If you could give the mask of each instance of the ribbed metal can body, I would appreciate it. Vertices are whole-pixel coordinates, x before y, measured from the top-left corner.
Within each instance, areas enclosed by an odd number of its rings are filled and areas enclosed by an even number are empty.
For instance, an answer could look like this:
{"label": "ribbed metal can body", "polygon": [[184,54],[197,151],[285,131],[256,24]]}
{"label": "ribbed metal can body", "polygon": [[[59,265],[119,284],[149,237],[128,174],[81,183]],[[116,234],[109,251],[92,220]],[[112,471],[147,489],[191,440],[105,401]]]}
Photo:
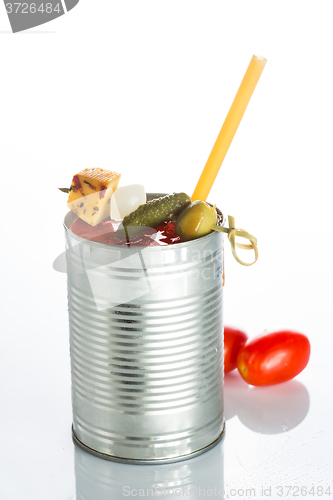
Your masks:
{"label": "ribbed metal can body", "polygon": [[68,213],[65,220],[72,386],[73,430],[76,438],[87,447],[106,456],[136,462],[168,461],[194,454],[207,447],[220,438],[224,427],[223,406],[223,239],[220,233],[215,232],[200,239],[162,247],[122,247],[93,242],[78,237],[69,230],[73,214]]}

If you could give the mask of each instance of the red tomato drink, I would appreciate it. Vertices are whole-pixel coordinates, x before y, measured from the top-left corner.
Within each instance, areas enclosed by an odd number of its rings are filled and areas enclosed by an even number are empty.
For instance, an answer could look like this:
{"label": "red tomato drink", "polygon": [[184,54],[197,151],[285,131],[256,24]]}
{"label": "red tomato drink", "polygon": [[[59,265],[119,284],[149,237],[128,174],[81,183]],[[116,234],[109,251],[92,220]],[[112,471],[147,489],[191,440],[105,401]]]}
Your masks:
{"label": "red tomato drink", "polygon": [[106,244],[125,246],[161,246],[175,244],[181,241],[175,230],[175,221],[165,221],[154,228],[143,227],[143,231],[138,234],[130,237],[130,241],[127,240],[123,232],[117,232],[120,223],[109,218],[104,220],[96,226],[92,226],[78,217],[72,224],[70,228],[72,232],[81,237],[88,240]]}

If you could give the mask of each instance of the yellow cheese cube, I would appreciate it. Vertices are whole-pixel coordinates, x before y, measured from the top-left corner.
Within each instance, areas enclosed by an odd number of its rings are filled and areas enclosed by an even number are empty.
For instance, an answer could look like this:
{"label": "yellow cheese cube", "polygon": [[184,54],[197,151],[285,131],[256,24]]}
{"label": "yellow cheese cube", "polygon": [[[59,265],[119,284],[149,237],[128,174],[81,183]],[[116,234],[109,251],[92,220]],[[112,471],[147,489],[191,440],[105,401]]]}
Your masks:
{"label": "yellow cheese cube", "polygon": [[73,177],[67,204],[68,208],[75,212],[78,217],[93,226],[97,225],[103,220],[110,216],[110,202],[113,192],[117,189],[120,178],[120,174],[108,170],[104,170],[100,168],[94,168],[90,169],[86,169],[80,172]]}

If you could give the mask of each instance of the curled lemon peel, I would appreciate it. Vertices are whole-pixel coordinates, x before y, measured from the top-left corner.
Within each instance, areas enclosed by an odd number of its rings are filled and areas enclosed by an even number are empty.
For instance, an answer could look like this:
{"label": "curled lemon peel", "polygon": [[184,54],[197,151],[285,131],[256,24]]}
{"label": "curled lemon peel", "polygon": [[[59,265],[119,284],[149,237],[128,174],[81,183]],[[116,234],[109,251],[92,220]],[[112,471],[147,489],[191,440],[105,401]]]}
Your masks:
{"label": "curled lemon peel", "polygon": [[[235,229],[235,220],[233,216],[228,216],[229,229],[224,227],[216,225],[217,224],[212,225],[211,229],[217,231],[227,233],[231,246],[232,253],[236,261],[240,264],[244,266],[251,266],[257,261],[258,257],[257,239],[252,235],[246,231],[242,229]],[[243,261],[237,256],[236,248],[239,248],[247,250],[254,250],[255,258],[254,262],[248,263]],[[248,239],[250,243],[248,244],[236,243],[236,236],[242,237]]]}

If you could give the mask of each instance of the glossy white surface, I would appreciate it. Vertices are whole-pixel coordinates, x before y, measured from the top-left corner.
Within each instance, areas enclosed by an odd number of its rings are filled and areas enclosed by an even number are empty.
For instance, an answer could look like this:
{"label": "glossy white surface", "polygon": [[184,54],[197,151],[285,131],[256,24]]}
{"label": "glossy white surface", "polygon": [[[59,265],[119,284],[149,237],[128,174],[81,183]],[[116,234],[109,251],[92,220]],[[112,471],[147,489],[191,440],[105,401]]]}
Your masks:
{"label": "glossy white surface", "polygon": [[[124,486],[144,490],[158,485],[166,488],[186,485],[204,489],[226,489],[225,498],[249,498],[257,497],[280,498],[330,498],[324,493],[329,485],[333,496],[332,265],[332,113],[332,1],[314,3],[301,1],[270,3],[266,0],[233,2],[184,0],[170,0],[166,3],[147,0],[81,2],[69,14],[30,33],[11,35],[4,8],[0,9],[1,76],[0,111],[1,216],[2,240],[0,247],[1,305],[0,394],[0,500],[122,500]],[[225,323],[245,329],[250,336],[280,324],[301,330],[310,338],[312,352],[309,366],[293,381],[270,389],[250,388],[234,373],[225,378],[227,427],[225,442],[201,457],[180,464],[142,467],[104,462],[74,448],[71,439],[71,406],[66,285],[66,276],[52,269],[53,260],[64,251],[62,220],[66,211],[66,197],[56,189],[68,185],[75,171],[94,166],[122,171],[124,184],[143,183],[147,192],[186,191],[191,194],[253,53],[261,54],[269,60],[208,200],[235,218],[237,225],[258,237],[259,261],[249,269],[236,264],[226,243]]]}
{"label": "glossy white surface", "polygon": [[[225,498],[233,498],[235,490],[253,490],[259,497],[262,489],[272,488],[271,498],[278,498],[279,487],[293,487],[295,494],[302,485],[308,492],[314,486],[331,487],[332,449],[332,383],[327,369],[331,353],[313,337],[311,362],[304,372],[292,381],[269,388],[251,388],[241,380],[236,371],[229,374],[225,378],[226,434],[224,442],[202,456],[177,464],[153,466],[135,466],[103,461],[75,448],[71,440],[70,376],[65,299],[62,308],[54,305],[37,288],[21,279],[19,275],[3,266],[1,270],[3,278],[9,278],[7,296],[12,299],[2,317],[9,337],[6,341],[7,356],[2,356],[1,373],[1,396],[3,403],[1,417],[2,434],[1,447],[1,498],[34,500],[51,499],[103,500],[109,498],[122,499],[128,490],[153,490],[156,495],[165,489],[180,489],[184,498],[191,487],[191,498],[199,498],[199,487],[203,490],[225,489]],[[65,275],[59,277],[65,288]],[[248,498],[240,492],[238,498]],[[304,498],[314,498],[310,493]],[[19,314],[17,304],[21,304]]]}

